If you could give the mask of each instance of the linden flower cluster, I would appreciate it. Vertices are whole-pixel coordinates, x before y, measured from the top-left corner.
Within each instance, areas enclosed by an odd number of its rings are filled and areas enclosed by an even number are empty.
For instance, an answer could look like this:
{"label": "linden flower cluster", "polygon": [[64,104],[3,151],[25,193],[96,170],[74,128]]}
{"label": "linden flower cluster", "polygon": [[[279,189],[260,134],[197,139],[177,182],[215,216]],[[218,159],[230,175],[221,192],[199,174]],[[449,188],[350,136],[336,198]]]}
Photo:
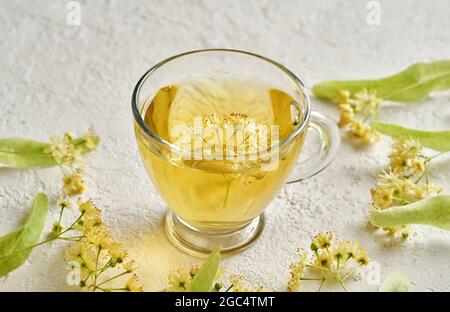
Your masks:
{"label": "linden flower cluster", "polygon": [[[350,92],[346,90],[340,91],[338,95],[338,107],[341,113],[340,120],[338,124],[341,127],[346,127],[351,135],[365,143],[374,143],[380,140],[380,134],[365,123],[370,118],[378,113],[382,100],[376,97],[376,93],[363,88],[362,90],[354,94],[354,98],[350,98]],[[355,112],[363,116],[365,120],[359,121],[355,116]]]}
{"label": "linden flower cluster", "polygon": [[[172,292],[183,292],[187,290],[192,280],[195,276],[199,270],[199,266],[193,266],[189,268],[181,267],[172,272],[168,276],[168,285],[165,291]],[[223,276],[223,269],[220,269],[215,278],[216,282],[211,291],[216,292],[222,291],[227,292],[266,292],[270,291],[270,290],[261,285],[255,288],[250,286],[244,279],[241,275],[232,275],[229,280],[229,286],[223,291],[223,284],[219,281]]]}
{"label": "linden flower cluster", "polygon": [[[242,113],[233,112],[228,114],[221,114],[213,113],[201,119],[202,130],[191,127],[187,127],[173,140],[186,146],[194,152],[201,154],[204,158],[227,159],[235,159],[248,153],[256,153],[267,150],[271,145],[271,127],[263,123],[258,123],[253,119]],[[195,146],[195,141],[201,141],[201,146]]]}
{"label": "linden flower cluster", "polygon": [[[213,131],[208,131],[203,138],[205,142],[209,142],[213,140],[216,140],[224,145],[228,144],[236,148],[236,144],[245,144],[246,149],[253,148],[258,148],[258,140],[251,141],[249,136],[263,134],[262,132],[269,129],[264,129],[267,125],[262,123],[258,123],[253,119],[248,117],[246,114],[234,112],[229,114],[221,114],[220,117],[215,113],[203,118],[203,124],[204,128],[209,128]],[[270,142],[270,137],[267,137],[268,142]],[[230,129],[230,133],[226,132]]]}
{"label": "linden flower cluster", "polygon": [[[57,200],[56,204],[60,209],[58,221],[54,222],[52,232],[48,238],[26,248],[31,249],[43,244],[56,240],[60,240],[72,242],[68,247],[65,254],[65,260],[69,263],[70,275],[79,286],[90,291],[142,291],[142,287],[136,274],[134,274],[136,262],[128,260],[128,253],[120,243],[112,240],[110,233],[104,225],[99,210],[91,200],[83,201],[79,198],[77,202],[79,210],[78,217],[66,229],[62,222],[64,212],[72,207],[72,202],[69,196],[79,194],[84,191],[84,183],[81,176],[84,171],[84,154],[93,151],[98,144],[99,138],[89,131],[83,137],[75,139],[68,133],[61,137],[51,137],[51,142],[44,152],[52,156],[65,176],[63,190],[65,195]],[[127,275],[131,276],[123,282],[123,286],[119,287],[111,286],[112,282]],[[107,273],[117,273],[112,275]]]}
{"label": "linden flower cluster", "polygon": [[[275,129],[264,123],[258,122],[244,114],[235,112],[228,114],[223,114],[219,117],[215,112],[202,120],[204,128],[209,130],[205,131],[203,140],[205,144],[202,152],[209,156],[213,153],[211,146],[217,150],[213,151],[222,155],[228,160],[233,160],[226,162],[230,169],[240,173],[230,177],[233,179],[242,179],[244,184],[249,184],[264,177],[268,169],[270,172],[272,157],[277,157],[276,153],[268,156],[265,152],[270,151],[274,153],[278,152],[272,149],[272,145],[278,138],[278,134]],[[221,148],[220,152],[216,148]]]}
{"label": "linden flower cluster", "polygon": [[429,158],[425,157],[422,153],[423,147],[420,142],[420,141],[412,139],[407,140],[395,140],[395,141],[392,147],[392,151],[389,157],[391,162],[390,166],[393,171],[399,174],[406,176],[423,173],[425,170],[425,165],[429,162]]}
{"label": "linden flower cluster", "polygon": [[168,286],[165,291],[172,292],[184,292],[189,286],[193,278],[200,268],[197,266],[192,266],[191,268],[187,268],[181,267],[176,269],[176,271],[172,272],[168,275]]}
{"label": "linden flower cluster", "polygon": [[[377,176],[377,185],[371,189],[372,203],[372,209],[387,209],[393,206],[397,206],[409,204],[428,197],[434,196],[442,191],[441,187],[428,183],[428,165],[432,158],[424,156],[422,152],[423,147],[418,140],[410,139],[408,140],[396,140],[393,145],[391,154],[389,155],[390,161],[390,165],[388,171],[384,171]],[[393,239],[406,239],[409,235],[411,231],[411,226],[404,226],[392,228],[383,228]],[[420,184],[424,180],[426,181]]]}
{"label": "linden flower cluster", "polygon": [[51,137],[49,147],[44,150],[45,153],[52,155],[63,173],[63,190],[66,195],[75,195],[83,193],[85,187],[83,178],[84,170],[84,154],[94,150],[98,144],[99,139],[92,131],[88,131],[82,138],[75,139],[72,134],[68,133],[61,137]]}
{"label": "linden flower cluster", "polygon": [[[84,154],[94,150],[100,140],[90,131],[82,137],[75,140],[71,134],[66,134],[62,137],[53,137],[49,147],[44,151],[52,155],[64,174],[63,183],[63,191],[65,195],[57,200],[56,204],[60,209],[59,218],[53,225],[53,231],[51,237],[46,241],[57,240],[55,239],[73,242],[66,248],[65,259],[68,263],[72,273],[79,274],[79,286],[90,291],[143,291],[137,275],[133,273],[135,269],[135,261],[127,261],[128,254],[121,244],[112,240],[110,233],[103,223],[99,210],[91,200],[84,201],[77,199],[77,205],[80,213],[73,223],[65,229],[61,222],[64,212],[73,206],[69,196],[79,194],[84,191],[84,182],[82,176],[84,172]],[[112,282],[126,275],[131,275],[119,288],[111,286]],[[111,272],[117,273],[111,277],[106,273]]]}
{"label": "linden flower cluster", "polygon": [[227,290],[227,291],[238,292],[270,292],[271,290],[262,285],[255,287],[250,286],[248,282],[246,282],[242,276],[238,275],[232,275],[230,279],[230,285]]}
{"label": "linden flower cluster", "polygon": [[[104,225],[100,215],[100,210],[93,204],[92,200],[82,201],[78,199],[77,204],[80,212],[80,216],[76,220],[69,229],[78,233],[78,235],[65,238],[74,242],[68,246],[65,255],[65,260],[69,263],[72,270],[79,270],[81,279],[79,286],[90,291],[119,291],[138,292],[142,291],[142,286],[139,282],[137,275],[133,273],[135,269],[135,262],[127,260],[128,253],[121,244],[113,240],[110,233]],[[122,287],[115,287],[111,286],[111,282],[125,275],[131,275],[124,283]],[[106,272],[110,270],[116,273],[112,276],[105,276]]]}
{"label": "linden flower cluster", "polygon": [[[321,282],[317,291],[321,290],[326,281],[335,280],[346,290],[344,283],[353,273],[356,268],[360,266],[364,266],[368,264],[369,260],[366,250],[360,247],[359,242],[345,241],[334,241],[334,237],[331,231],[326,233],[320,233],[315,236],[310,247],[313,254],[312,258],[308,262],[308,255],[306,251],[301,248],[298,252],[298,260],[290,264],[291,276],[287,287],[290,292],[298,291],[301,285],[302,281],[316,281]],[[308,271],[311,276],[304,276]]]}

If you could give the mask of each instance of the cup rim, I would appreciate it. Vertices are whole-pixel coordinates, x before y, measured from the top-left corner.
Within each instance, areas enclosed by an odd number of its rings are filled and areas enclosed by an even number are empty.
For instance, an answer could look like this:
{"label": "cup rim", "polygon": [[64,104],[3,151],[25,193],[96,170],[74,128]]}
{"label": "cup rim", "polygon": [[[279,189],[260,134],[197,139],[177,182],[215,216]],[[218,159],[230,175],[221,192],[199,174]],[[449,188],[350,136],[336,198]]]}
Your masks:
{"label": "cup rim", "polygon": [[311,112],[311,107],[310,98],[307,93],[305,85],[301,79],[297,77],[294,73],[283,65],[267,57],[255,53],[237,49],[215,48],[205,49],[192,50],[169,57],[153,66],[143,74],[143,75],[138,81],[133,91],[131,102],[134,119],[144,133],[148,136],[176,153],[182,153],[186,151],[162,138],[150,129],[146,125],[138,107],[139,103],[138,98],[142,86],[149,77],[160,68],[166,64],[179,58],[189,55],[208,52],[222,52],[242,54],[260,59],[275,66],[287,75],[294,83],[300,93],[304,96],[306,107],[304,114],[302,123],[284,139],[274,146],[272,148],[279,150],[286,146],[299,136],[305,129],[309,123]]}

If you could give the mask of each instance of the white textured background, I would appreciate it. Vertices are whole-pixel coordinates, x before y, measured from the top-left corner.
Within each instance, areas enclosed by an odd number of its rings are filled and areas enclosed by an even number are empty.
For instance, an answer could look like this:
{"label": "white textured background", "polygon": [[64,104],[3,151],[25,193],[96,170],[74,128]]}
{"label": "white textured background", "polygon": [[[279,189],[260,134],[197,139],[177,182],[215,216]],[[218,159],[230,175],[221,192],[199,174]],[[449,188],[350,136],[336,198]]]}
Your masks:
{"label": "white textured background", "polygon": [[[81,1],[82,18],[80,27],[66,24],[66,1],[48,0],[10,1],[0,0],[0,137],[17,136],[45,140],[50,136],[70,131],[82,132],[91,127],[102,137],[102,145],[89,159],[88,192],[103,210],[106,219],[116,237],[124,243],[138,263],[147,290],[159,290],[164,286],[167,273],[178,265],[198,262],[174,249],[164,236],[162,221],[165,210],[139,160],[133,136],[130,99],[135,82],[153,64],[176,53],[198,48],[223,47],[250,50],[280,61],[311,84],[327,79],[376,77],[391,74],[415,62],[450,58],[450,1],[381,1],[381,26],[368,26],[366,1],[179,1]],[[374,183],[374,175],[386,165],[390,141],[385,138],[383,142],[367,150],[356,149],[344,140],[336,161],[325,172],[303,183],[285,187],[268,210],[266,229],[259,241],[250,249],[223,262],[228,273],[241,273],[254,282],[262,282],[275,290],[284,290],[289,275],[288,266],[298,247],[308,247],[315,232],[332,229],[339,238],[360,240],[372,259],[380,262],[382,277],[393,271],[401,271],[411,279],[416,290],[450,290],[450,233],[417,226],[417,235],[398,247],[388,247],[368,230],[369,190]],[[60,172],[56,169],[21,171],[0,169],[0,236],[19,226],[28,212],[33,196],[42,190],[54,198],[60,189]],[[27,263],[0,283],[0,290],[67,290],[62,245],[58,243],[36,249]],[[433,96],[415,105],[394,105],[383,109],[381,117],[386,120],[420,128],[435,129],[450,128],[450,97],[448,93]],[[443,158],[432,166],[432,180],[450,192],[450,158]],[[331,105],[314,101],[314,108],[337,120],[337,111]],[[362,281],[347,284],[351,290],[373,290],[377,288]],[[57,212],[54,207],[48,220],[48,229]]]}

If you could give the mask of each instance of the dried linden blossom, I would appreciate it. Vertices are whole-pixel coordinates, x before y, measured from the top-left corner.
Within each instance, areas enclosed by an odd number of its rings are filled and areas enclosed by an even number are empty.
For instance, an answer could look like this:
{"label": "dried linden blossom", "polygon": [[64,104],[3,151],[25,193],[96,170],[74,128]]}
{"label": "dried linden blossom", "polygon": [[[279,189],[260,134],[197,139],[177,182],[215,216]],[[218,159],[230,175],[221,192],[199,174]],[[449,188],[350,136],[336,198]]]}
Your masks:
{"label": "dried linden blossom", "polygon": [[[340,91],[338,95],[338,107],[341,113],[339,124],[339,127],[347,127],[349,134],[365,143],[374,143],[379,141],[381,137],[378,132],[365,123],[368,119],[374,116],[378,113],[382,100],[376,96],[375,91],[368,91],[367,89],[363,89],[354,94],[354,98],[350,98],[350,92],[346,90]],[[364,117],[364,121],[359,121],[354,114],[357,113]]]}
{"label": "dried linden blossom", "polygon": [[[395,140],[393,145],[391,154],[389,155],[390,163],[388,171],[384,171],[377,176],[377,185],[371,189],[372,203],[372,209],[387,209],[394,206],[406,205],[439,194],[443,189],[439,186],[428,183],[428,165],[432,158],[424,155],[422,151],[423,147],[418,140],[411,139],[407,140]],[[407,226],[388,228],[383,228],[393,239],[405,239],[410,236],[411,228],[408,224]]]}
{"label": "dried linden blossom", "polygon": [[[298,260],[290,264],[291,277],[288,283],[287,288],[289,292],[299,291],[302,281],[316,281],[321,283],[317,291],[321,290],[326,281],[332,280],[336,281],[345,289],[344,281],[352,275],[354,269],[359,266],[364,266],[368,264],[369,260],[366,250],[360,247],[359,242],[345,241],[334,241],[334,237],[331,231],[326,233],[320,233],[315,236],[311,244],[312,257],[308,262],[308,255],[306,251],[301,248],[298,252]],[[308,276],[304,275],[309,272]]]}

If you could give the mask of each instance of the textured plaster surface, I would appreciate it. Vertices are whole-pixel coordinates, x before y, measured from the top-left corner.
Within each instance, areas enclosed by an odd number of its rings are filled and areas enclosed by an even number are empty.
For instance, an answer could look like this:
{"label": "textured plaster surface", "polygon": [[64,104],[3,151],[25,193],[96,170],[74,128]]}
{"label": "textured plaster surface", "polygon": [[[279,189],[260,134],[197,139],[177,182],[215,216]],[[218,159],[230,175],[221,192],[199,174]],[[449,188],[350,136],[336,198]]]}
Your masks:
{"label": "textured plaster surface", "polygon": [[[137,80],[150,66],[171,55],[188,50],[212,47],[236,48],[253,51],[280,61],[304,79],[308,85],[327,79],[369,78],[391,74],[415,62],[450,58],[450,1],[381,1],[381,26],[368,26],[366,1],[118,1],[81,1],[81,26],[68,26],[66,1],[35,0],[23,1],[0,1],[0,137],[17,136],[43,140],[66,131],[82,132],[91,127],[102,137],[101,147],[90,157],[87,181],[88,195],[96,201],[115,237],[123,242],[138,263],[146,290],[158,290],[164,287],[167,274],[178,265],[196,263],[200,261],[176,250],[166,239],[162,225],[166,208],[148,178],[138,156],[133,134],[130,107],[131,92]],[[384,137],[381,143],[368,149],[355,148],[345,139],[333,164],[319,175],[301,183],[284,187],[267,211],[267,224],[263,235],[251,249],[226,259],[223,264],[227,272],[242,274],[255,283],[261,282],[276,290],[284,290],[289,276],[288,266],[298,247],[307,247],[315,233],[332,229],[339,238],[360,240],[372,259],[379,263],[382,277],[393,271],[401,271],[410,278],[416,290],[433,291],[450,290],[450,234],[436,229],[416,227],[416,236],[393,248],[367,227],[370,200],[369,191],[374,182],[374,175],[386,166],[391,141]],[[39,191],[45,192],[54,200],[60,189],[60,172],[56,169],[20,171],[1,168],[0,173],[0,235],[19,226],[28,212],[33,196]],[[0,291],[53,291],[70,290],[65,281],[66,272],[63,257],[63,244],[57,243],[34,249],[29,261],[0,283]],[[409,105],[389,105],[380,112],[383,120],[420,128],[435,129],[450,129],[450,97],[449,93],[430,96],[420,103]],[[431,179],[450,193],[450,158],[443,157],[431,166]],[[338,112],[332,105],[313,100],[313,108],[337,120]],[[377,290],[363,281],[347,283],[350,290]],[[53,206],[47,224],[48,229],[58,212]]]}

